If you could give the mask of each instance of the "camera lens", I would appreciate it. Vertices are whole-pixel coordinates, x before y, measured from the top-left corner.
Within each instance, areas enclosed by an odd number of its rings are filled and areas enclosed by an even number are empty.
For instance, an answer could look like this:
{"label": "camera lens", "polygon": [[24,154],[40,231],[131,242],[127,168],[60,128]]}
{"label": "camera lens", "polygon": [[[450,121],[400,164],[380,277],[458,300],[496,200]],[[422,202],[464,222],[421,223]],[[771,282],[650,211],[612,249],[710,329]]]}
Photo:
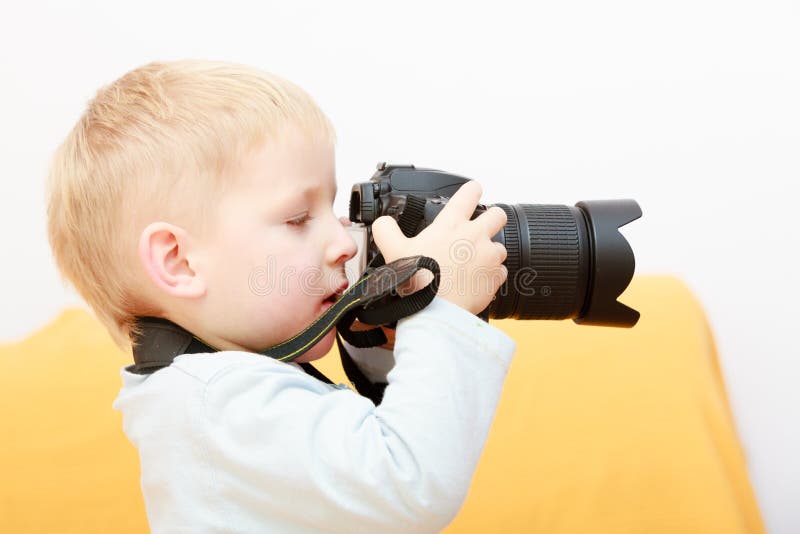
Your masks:
{"label": "camera lens", "polygon": [[638,205],[634,200],[579,201],[575,206],[524,204],[496,204],[507,213],[507,225],[492,239],[506,246],[508,276],[488,309],[489,317],[523,319],[573,319],[576,323],[612,326],[632,326],[638,321],[639,313],[616,300],[629,283],[633,275],[635,264],[632,249],[617,229],[643,215]]}

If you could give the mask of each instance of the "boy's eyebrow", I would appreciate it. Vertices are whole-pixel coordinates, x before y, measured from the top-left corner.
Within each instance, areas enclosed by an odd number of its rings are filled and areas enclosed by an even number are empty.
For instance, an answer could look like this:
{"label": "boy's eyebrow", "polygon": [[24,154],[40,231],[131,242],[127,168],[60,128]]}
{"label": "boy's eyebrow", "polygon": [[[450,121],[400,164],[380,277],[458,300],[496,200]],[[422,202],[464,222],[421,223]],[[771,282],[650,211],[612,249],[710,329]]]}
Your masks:
{"label": "boy's eyebrow", "polygon": [[[303,198],[307,198],[320,190],[320,186],[316,185],[314,186],[306,187],[292,194],[293,198],[299,197]],[[338,184],[334,181],[333,194],[334,199],[338,191]]]}

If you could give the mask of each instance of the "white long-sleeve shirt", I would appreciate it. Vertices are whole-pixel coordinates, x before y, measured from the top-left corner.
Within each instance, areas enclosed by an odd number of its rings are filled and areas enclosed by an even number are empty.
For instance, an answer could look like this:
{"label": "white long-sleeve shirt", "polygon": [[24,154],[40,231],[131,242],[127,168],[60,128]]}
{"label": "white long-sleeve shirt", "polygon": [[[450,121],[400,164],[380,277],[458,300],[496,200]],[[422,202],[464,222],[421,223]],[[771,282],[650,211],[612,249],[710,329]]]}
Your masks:
{"label": "white long-sleeve shirt", "polygon": [[[179,355],[170,366],[145,376],[121,370],[123,386],[112,407],[122,412],[124,432],[140,452],[141,484],[149,523],[153,532],[311,533],[438,532],[453,520],[463,502],[485,443],[516,343],[500,330],[438,296],[424,310],[397,322],[394,358],[383,399],[379,407],[343,385],[328,385],[305,373],[297,363],[286,363],[248,352],[232,351]],[[369,378],[376,379],[384,364],[365,364],[366,350],[349,350]]]}

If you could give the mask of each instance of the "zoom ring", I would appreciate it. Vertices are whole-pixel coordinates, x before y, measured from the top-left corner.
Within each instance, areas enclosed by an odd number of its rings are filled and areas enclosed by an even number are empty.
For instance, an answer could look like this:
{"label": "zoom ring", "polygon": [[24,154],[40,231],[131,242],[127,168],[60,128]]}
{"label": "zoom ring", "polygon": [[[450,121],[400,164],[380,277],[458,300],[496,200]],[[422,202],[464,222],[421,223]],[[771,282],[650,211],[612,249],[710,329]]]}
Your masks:
{"label": "zoom ring", "polygon": [[577,223],[569,208],[563,205],[548,205],[522,204],[521,207],[526,216],[530,242],[530,261],[528,267],[519,270],[515,283],[516,289],[520,292],[517,319],[564,319],[573,316],[575,311],[580,263],[579,237]]}

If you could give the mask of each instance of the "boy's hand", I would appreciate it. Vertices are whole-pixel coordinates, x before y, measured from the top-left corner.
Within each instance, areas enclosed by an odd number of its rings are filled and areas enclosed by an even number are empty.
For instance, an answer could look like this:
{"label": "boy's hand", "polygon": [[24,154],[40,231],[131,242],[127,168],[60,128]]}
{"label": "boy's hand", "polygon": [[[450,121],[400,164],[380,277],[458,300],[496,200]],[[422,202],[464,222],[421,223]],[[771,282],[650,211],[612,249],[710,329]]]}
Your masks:
{"label": "boy's hand", "polygon": [[[422,255],[436,259],[441,269],[439,289],[437,295],[476,315],[487,307],[507,277],[507,268],[503,266],[507,253],[504,245],[490,240],[508,221],[505,213],[500,207],[492,207],[472,221],[470,219],[480,199],[482,188],[478,182],[471,180],[464,184],[450,199],[432,223],[416,236],[407,239],[391,216],[381,216],[372,223],[373,238],[387,263],[403,257]],[[410,294],[428,284],[433,277],[429,271],[421,271],[397,290],[401,295]]]}

